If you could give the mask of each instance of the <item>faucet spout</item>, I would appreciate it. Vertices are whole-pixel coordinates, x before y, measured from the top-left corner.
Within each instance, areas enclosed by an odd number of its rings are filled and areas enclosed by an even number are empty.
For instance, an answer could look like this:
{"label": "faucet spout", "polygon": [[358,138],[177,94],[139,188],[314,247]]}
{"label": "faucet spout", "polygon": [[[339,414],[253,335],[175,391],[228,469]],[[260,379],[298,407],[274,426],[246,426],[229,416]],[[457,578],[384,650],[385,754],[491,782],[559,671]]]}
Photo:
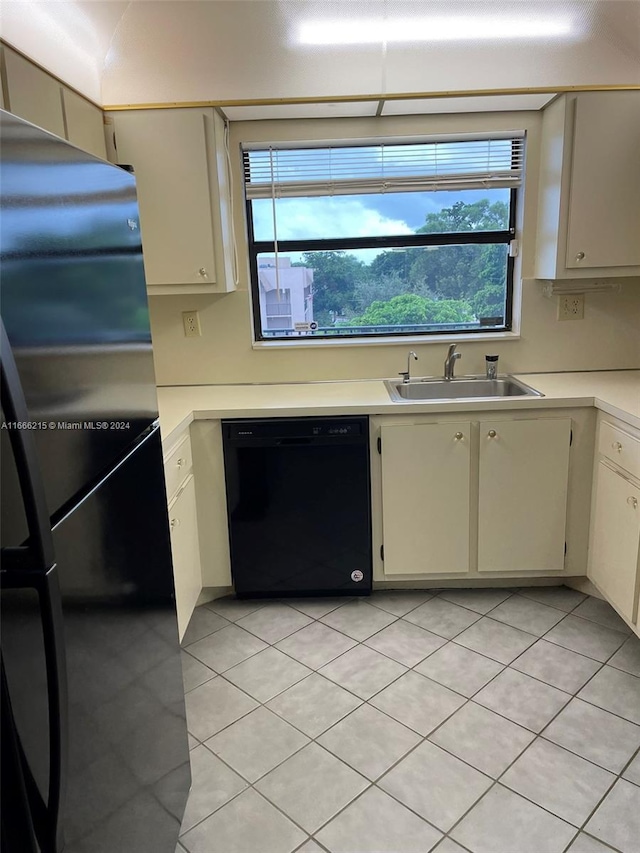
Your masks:
{"label": "faucet spout", "polygon": [[447,356],[444,363],[444,380],[450,380],[454,379],[455,361],[461,358],[461,353],[457,352],[456,351],[457,344],[453,344],[449,347]]}
{"label": "faucet spout", "polygon": [[398,374],[403,377],[403,384],[408,384],[411,380],[410,370],[411,370],[411,359],[418,360],[418,355],[413,351],[409,351],[407,359],[407,371]]}

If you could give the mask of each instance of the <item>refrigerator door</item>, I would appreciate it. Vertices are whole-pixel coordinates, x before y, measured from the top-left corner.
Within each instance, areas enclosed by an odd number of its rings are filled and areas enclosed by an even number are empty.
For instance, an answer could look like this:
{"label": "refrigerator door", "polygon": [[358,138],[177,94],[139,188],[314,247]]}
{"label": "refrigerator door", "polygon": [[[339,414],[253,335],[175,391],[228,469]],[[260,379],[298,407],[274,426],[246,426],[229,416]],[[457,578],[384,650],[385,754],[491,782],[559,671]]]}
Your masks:
{"label": "refrigerator door", "polygon": [[14,353],[28,408],[29,421],[39,424],[35,436],[50,517],[59,518],[80,492],[112,467],[158,415],[134,176],[0,110],[0,182],[3,190],[0,211],[1,312]]}
{"label": "refrigerator door", "polygon": [[[174,853],[190,782],[189,761],[159,429],[155,428],[75,507],[54,526],[53,536],[63,611],[68,690],[68,766],[61,824],[68,853]],[[37,603],[9,590],[2,593],[2,652],[16,725],[29,763],[42,788],[46,790],[48,769],[41,761],[46,749],[47,696],[42,676],[43,634],[37,628]]]}

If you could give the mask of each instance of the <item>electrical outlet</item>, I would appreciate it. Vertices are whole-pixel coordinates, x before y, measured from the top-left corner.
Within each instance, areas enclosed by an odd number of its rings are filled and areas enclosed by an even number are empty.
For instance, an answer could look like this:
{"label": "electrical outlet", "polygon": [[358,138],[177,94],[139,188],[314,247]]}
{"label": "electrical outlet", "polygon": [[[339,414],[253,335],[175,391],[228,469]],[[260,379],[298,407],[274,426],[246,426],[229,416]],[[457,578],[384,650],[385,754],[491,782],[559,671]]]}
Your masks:
{"label": "electrical outlet", "polygon": [[571,295],[560,295],[558,301],[558,320],[582,320],[584,317],[584,294],[573,294]]}
{"label": "electrical outlet", "polygon": [[201,336],[201,330],[198,311],[188,311],[182,313],[184,333],[185,337],[192,338]]}

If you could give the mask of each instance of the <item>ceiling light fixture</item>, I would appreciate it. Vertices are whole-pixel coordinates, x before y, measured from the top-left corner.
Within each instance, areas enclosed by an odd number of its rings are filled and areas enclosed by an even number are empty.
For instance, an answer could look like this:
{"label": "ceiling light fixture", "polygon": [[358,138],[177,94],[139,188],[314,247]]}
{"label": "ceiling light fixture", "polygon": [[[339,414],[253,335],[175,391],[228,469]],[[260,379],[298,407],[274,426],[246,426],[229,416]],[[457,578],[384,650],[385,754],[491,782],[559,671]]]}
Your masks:
{"label": "ceiling light fixture", "polygon": [[378,21],[355,20],[311,21],[302,24],[299,31],[299,40],[302,44],[317,45],[347,45],[410,42],[421,42],[558,38],[569,36],[573,30],[572,22],[566,19],[523,16],[518,18],[490,17],[476,15]]}

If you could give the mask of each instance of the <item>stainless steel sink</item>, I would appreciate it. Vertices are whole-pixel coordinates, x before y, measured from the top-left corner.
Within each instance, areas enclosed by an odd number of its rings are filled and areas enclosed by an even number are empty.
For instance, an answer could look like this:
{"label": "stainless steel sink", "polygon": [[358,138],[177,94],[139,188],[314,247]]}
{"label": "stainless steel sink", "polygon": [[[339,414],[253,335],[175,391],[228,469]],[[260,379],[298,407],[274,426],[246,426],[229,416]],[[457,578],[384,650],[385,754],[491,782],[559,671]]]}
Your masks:
{"label": "stainless steel sink", "polygon": [[417,379],[405,384],[402,380],[386,380],[385,385],[393,402],[482,399],[499,399],[507,397],[537,396],[542,398],[543,394],[510,376],[506,376],[491,380],[481,377],[468,376],[450,380],[438,379]]}

